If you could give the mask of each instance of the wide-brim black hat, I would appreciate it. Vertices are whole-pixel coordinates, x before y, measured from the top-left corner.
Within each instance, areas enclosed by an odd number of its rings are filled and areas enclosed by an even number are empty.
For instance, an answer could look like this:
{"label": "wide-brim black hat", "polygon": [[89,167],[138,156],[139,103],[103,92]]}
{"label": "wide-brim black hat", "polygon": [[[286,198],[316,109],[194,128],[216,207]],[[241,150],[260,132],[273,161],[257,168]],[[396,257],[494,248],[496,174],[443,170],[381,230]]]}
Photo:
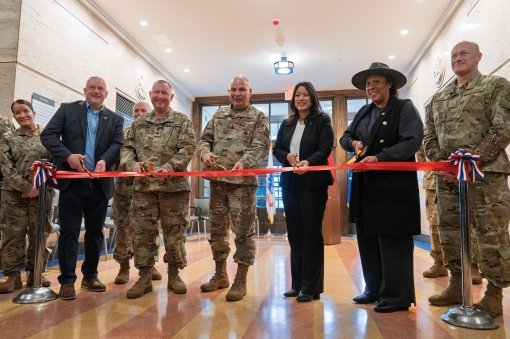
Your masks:
{"label": "wide-brim black hat", "polygon": [[368,69],[359,72],[354,75],[351,80],[353,85],[357,88],[364,90],[366,89],[366,80],[369,75],[378,74],[385,76],[391,79],[392,84],[398,89],[402,87],[406,84],[407,80],[404,74],[396,70],[392,69],[386,64],[379,62],[373,62]]}

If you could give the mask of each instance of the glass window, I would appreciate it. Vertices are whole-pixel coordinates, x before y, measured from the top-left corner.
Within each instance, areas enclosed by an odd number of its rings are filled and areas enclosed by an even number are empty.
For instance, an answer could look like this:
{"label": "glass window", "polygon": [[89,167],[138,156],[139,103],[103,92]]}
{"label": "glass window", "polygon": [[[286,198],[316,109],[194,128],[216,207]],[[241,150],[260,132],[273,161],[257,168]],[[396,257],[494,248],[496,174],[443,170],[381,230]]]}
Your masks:
{"label": "glass window", "polygon": [[361,99],[347,99],[348,122],[349,125],[352,121],[357,112],[365,105],[369,103],[369,100],[365,98]]}
{"label": "glass window", "polygon": [[202,106],[202,120],[201,122],[202,132],[206,126],[208,122],[212,117],[214,113],[218,110],[220,106],[216,105],[212,106]]}
{"label": "glass window", "polygon": [[332,117],[333,107],[333,101],[331,100],[321,100],[319,101],[324,113],[326,113],[331,117]]}

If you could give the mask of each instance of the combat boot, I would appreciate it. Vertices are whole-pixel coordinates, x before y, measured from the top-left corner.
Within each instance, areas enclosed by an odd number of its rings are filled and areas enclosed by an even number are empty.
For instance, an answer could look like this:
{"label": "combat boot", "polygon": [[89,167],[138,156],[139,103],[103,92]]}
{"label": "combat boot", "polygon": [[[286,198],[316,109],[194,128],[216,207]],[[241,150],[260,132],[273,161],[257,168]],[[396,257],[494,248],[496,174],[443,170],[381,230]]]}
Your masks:
{"label": "combat boot", "polygon": [[502,288],[496,287],[493,283],[489,282],[484,296],[480,302],[473,305],[477,309],[484,311],[488,314],[493,318],[495,318],[503,313],[502,299],[503,297],[502,292]]}
{"label": "combat boot", "polygon": [[10,293],[18,289],[22,289],[22,283],[20,273],[19,271],[15,271],[17,272],[12,272],[8,274],[8,279],[4,282],[0,284],[0,292],[1,294]]}
{"label": "combat boot", "polygon": [[114,283],[117,284],[126,284],[129,280],[129,274],[130,268],[129,261],[125,261],[120,263],[120,267],[119,272],[115,279]]}
{"label": "combat boot", "polygon": [[227,288],[230,286],[228,278],[227,270],[226,265],[226,261],[215,261],[216,267],[215,273],[208,283],[201,284],[200,288],[202,292],[209,292],[214,291],[220,289]]}
{"label": "combat boot", "polygon": [[[33,271],[29,271],[28,274],[26,285],[26,287],[31,288],[33,287],[34,283],[34,276]],[[45,277],[42,274],[41,279],[41,286],[43,287],[47,287],[51,286],[51,282]]]}
{"label": "combat boot", "polygon": [[479,269],[478,264],[472,264],[471,268],[472,284],[477,285],[482,284],[482,279],[481,274]]}
{"label": "combat boot", "polygon": [[154,280],[161,280],[162,278],[162,276],[160,272],[154,267],[153,267],[151,271],[151,279]]}
{"label": "combat boot", "polygon": [[443,266],[443,262],[435,261],[437,262],[434,262],[433,266],[423,272],[423,277],[428,278],[435,278],[443,276],[448,276],[448,270]]}
{"label": "combat boot", "polygon": [[428,300],[430,304],[437,306],[447,306],[455,304],[462,304],[462,293],[461,272],[458,270],[451,270],[450,274],[449,284],[447,288],[438,295],[431,296]]}
{"label": "combat boot", "polygon": [[173,265],[169,265],[168,268],[168,289],[173,291],[174,293],[179,294],[184,294],[187,292],[187,288],[185,284],[180,277],[178,273],[178,267]]}
{"label": "combat boot", "polygon": [[238,267],[234,281],[231,287],[226,296],[226,301],[237,301],[242,300],[246,293],[246,279],[248,271],[249,265],[239,264],[238,263]]}
{"label": "combat boot", "polygon": [[152,291],[151,268],[143,268],[139,270],[139,278],[135,285],[127,290],[127,298],[132,299],[138,298],[144,295],[144,294]]}

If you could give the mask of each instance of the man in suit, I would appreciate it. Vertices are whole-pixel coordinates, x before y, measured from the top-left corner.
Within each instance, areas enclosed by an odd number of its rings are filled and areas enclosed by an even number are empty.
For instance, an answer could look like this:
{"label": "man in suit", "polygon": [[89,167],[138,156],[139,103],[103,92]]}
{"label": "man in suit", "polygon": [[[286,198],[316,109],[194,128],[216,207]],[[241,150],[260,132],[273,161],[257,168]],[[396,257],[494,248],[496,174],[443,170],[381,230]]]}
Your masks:
{"label": "man in suit", "polygon": [[[66,170],[103,172],[109,170],[119,160],[120,148],[123,142],[123,118],[103,106],[107,93],[105,81],[101,78],[94,76],[87,80],[84,90],[85,100],[62,104],[41,134],[41,142],[51,153],[55,164],[59,170]],[[112,198],[114,191],[114,178],[104,178],[102,179],[82,179],[60,180],[57,187],[60,191],[59,202],[59,215],[61,226],[58,246],[59,250],[58,256],[61,274],[58,278],[61,285],[59,297],[65,300],[75,299],[76,295],[74,285],[77,277],[75,272],[78,248],[78,241],[83,217],[85,225],[85,257],[81,270],[84,276],[80,287],[96,292],[106,291],[105,285],[99,281],[97,267],[104,235],[102,231],[107,211],[108,201]]]}

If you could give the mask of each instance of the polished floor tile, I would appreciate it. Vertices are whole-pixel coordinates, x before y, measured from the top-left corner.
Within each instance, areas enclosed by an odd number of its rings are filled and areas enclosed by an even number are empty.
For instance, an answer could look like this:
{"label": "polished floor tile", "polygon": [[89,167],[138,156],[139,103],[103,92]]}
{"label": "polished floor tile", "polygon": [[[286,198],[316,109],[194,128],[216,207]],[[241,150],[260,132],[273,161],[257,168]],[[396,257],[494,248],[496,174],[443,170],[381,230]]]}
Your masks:
{"label": "polished floor tile", "polygon": [[[191,236],[187,241],[188,266],[181,272],[181,276],[188,286],[188,294],[176,295],[167,289],[166,265],[161,260],[155,265],[163,275],[163,280],[153,282],[154,291],[134,300],[125,298],[126,291],[137,280],[137,269],[131,268],[130,281],[127,285],[115,285],[113,282],[119,267],[113,259],[100,261],[100,278],[107,286],[107,292],[97,293],[79,289],[81,276],[76,280],[77,298],[73,301],[57,300],[42,304],[18,305],[11,301],[19,292],[0,296],[0,330],[2,338],[193,338],[439,338],[510,338],[510,290],[504,289],[504,316],[495,319],[500,329],[488,331],[473,330],[451,326],[441,321],[440,317],[449,307],[431,307],[426,300],[429,296],[439,292],[447,286],[449,278],[426,279],[420,274],[433,263],[426,250],[415,248],[414,262],[417,304],[407,312],[380,314],[373,311],[373,305],[354,305],[351,299],[364,288],[356,240],[352,238],[342,238],[342,244],[325,247],[325,290],[320,299],[309,303],[297,303],[294,298],[286,298],[282,295],[290,286],[289,247],[285,237],[260,237],[257,241],[258,247],[255,265],[248,272],[247,296],[240,302],[228,302],[224,299],[228,289],[205,293],[200,292],[200,285],[209,280],[214,271],[214,264],[206,237]],[[45,274],[52,282],[52,288],[58,293],[58,267],[52,267]],[[481,286],[473,286],[473,301],[477,301],[482,297],[486,282]],[[230,258],[228,265],[229,279],[233,281],[237,265]]]}

